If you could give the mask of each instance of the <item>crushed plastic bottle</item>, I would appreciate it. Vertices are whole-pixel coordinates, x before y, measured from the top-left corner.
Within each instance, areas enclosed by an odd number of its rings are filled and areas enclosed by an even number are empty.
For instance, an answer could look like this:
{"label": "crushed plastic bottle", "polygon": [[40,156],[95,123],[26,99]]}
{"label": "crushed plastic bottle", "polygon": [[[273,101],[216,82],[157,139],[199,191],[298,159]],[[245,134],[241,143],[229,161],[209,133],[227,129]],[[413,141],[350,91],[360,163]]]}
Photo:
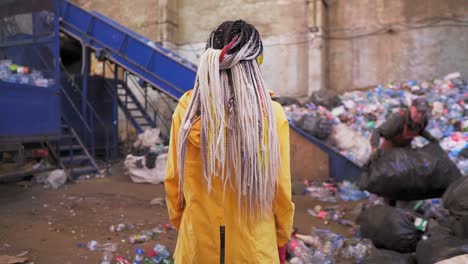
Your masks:
{"label": "crushed plastic bottle", "polygon": [[131,262],[124,257],[122,256],[116,256],[116,264],[132,264]]}
{"label": "crushed plastic bottle", "polygon": [[145,258],[144,253],[144,251],[140,248],[136,248],[135,250],[135,254],[133,258],[133,263],[131,264],[144,264],[143,262]]}
{"label": "crushed plastic bottle", "polygon": [[356,239],[350,239],[352,240],[347,240],[344,244],[343,248],[340,249],[339,253],[340,257],[344,258],[345,259],[354,259],[356,264],[357,263],[361,263],[369,253],[370,250],[374,247],[371,241],[367,239],[358,240]]}
{"label": "crushed plastic bottle", "polygon": [[295,239],[291,239],[289,243],[287,248],[290,254],[295,257],[302,263],[306,264],[307,263],[313,263],[312,260],[312,253],[313,253],[302,241]]}
{"label": "crushed plastic bottle", "polygon": [[103,251],[107,251],[116,252],[118,249],[118,244],[116,243],[100,243],[94,240],[91,240],[86,246],[89,250],[94,251],[99,250]]}
{"label": "crushed plastic bottle", "polygon": [[99,264],[111,264],[112,262],[113,255],[111,251],[104,251],[101,261],[101,263]]}
{"label": "crushed plastic bottle", "polygon": [[363,199],[365,199],[369,197],[369,193],[365,191],[364,192],[360,190],[358,186],[348,181],[343,181],[339,186],[338,191],[342,200],[345,201],[357,201]]}
{"label": "crushed plastic bottle", "polygon": [[142,243],[150,240],[150,237],[146,235],[133,235],[129,237],[129,241],[131,244]]}
{"label": "crushed plastic bottle", "polygon": [[121,223],[117,225],[112,225],[109,227],[109,231],[112,232],[121,232],[127,229],[133,229],[134,227],[134,225],[130,224]]}

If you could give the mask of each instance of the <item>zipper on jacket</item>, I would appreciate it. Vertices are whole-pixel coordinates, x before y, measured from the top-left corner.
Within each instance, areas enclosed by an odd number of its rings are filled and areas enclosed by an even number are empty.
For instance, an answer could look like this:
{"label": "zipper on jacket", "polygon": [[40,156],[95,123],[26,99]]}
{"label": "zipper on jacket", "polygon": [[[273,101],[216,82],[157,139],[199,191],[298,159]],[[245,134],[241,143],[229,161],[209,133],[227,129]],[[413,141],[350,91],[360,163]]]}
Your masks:
{"label": "zipper on jacket", "polygon": [[220,264],[225,264],[225,226],[220,226]]}

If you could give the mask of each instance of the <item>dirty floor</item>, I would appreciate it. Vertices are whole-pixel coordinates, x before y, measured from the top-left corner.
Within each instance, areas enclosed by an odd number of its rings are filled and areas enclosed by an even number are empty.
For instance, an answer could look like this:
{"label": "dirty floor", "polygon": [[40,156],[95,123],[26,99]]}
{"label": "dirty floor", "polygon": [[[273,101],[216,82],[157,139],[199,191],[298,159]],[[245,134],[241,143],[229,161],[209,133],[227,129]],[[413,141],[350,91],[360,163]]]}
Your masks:
{"label": "dirty floor", "polygon": [[[28,186],[20,185],[15,183],[5,184],[0,184],[0,255],[25,255],[28,259],[28,263],[41,264],[98,263],[102,255],[101,251],[91,251],[79,246],[92,240],[100,242],[116,242],[119,246],[117,254],[130,257],[137,246],[145,250],[150,249],[157,243],[166,245],[172,253],[176,244],[177,234],[174,230],[160,234],[156,240],[132,246],[128,241],[129,235],[137,234],[142,230],[147,230],[169,222],[165,204],[150,204],[151,199],[164,197],[164,185],[136,184],[132,183],[120,165],[114,165],[109,177],[86,180],[67,185],[57,190],[44,189],[41,185],[35,184]],[[327,205],[314,201],[308,196],[295,195],[293,199],[296,205],[295,221],[294,226],[302,233],[309,233],[312,227],[325,228],[348,237],[351,235],[351,228],[332,223],[327,224],[307,214],[307,210],[318,204]],[[121,223],[130,223],[135,225],[135,229],[119,232],[109,232],[109,226]],[[329,204],[338,205],[346,208],[349,212],[346,218],[352,220],[355,216],[355,204],[351,203]]]}

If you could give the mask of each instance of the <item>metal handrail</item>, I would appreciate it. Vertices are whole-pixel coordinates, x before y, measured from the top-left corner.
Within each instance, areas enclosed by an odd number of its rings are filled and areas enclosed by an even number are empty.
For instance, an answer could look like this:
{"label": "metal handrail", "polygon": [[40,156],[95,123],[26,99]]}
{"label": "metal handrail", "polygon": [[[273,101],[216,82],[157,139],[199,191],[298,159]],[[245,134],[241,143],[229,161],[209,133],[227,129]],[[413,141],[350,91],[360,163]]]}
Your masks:
{"label": "metal handrail", "polygon": [[[85,100],[86,105],[100,125],[105,131],[106,151],[105,157],[106,163],[106,169],[107,175],[109,172],[109,156],[110,158],[109,151],[109,130],[105,125],[103,121],[94,108],[86,98],[84,98],[80,88],[73,82],[70,84],[78,91],[82,98],[82,100]],[[64,88],[60,85],[62,92],[66,95],[67,99],[72,106],[75,111],[76,112],[87,129],[89,134],[91,134],[93,130],[88,125],[85,119],[77,108],[68,94]],[[62,63],[60,63],[61,70],[67,78],[71,78],[71,75],[66,69]],[[95,135],[90,135],[93,136]]]}
{"label": "metal handrail", "polygon": [[[130,76],[130,78],[129,78],[138,91],[145,99],[148,104],[149,102],[149,105],[154,114],[155,112],[162,122],[165,128],[169,130],[170,128],[169,124],[168,124],[164,118],[157,109],[157,106],[154,105],[153,102],[148,100],[147,96],[142,89],[138,83],[135,79],[136,77],[132,74],[128,74],[129,72],[127,71],[128,76]],[[112,68],[113,67],[109,67],[110,71],[115,75],[116,74]],[[166,101],[164,102],[167,104],[172,111],[172,109]],[[153,120],[153,122],[156,122],[156,120]],[[147,111],[147,109],[144,110]],[[111,66],[113,65],[108,65]]]}
{"label": "metal handrail", "polygon": [[162,115],[157,109],[157,107],[150,101],[147,100],[147,97],[142,90],[142,89],[138,84],[134,78],[136,77],[134,75],[130,75],[131,78],[130,79],[137,88],[141,95],[145,97],[145,101],[146,100],[148,101],[150,105],[152,110],[156,113],[162,122],[166,129],[170,129],[169,125],[167,123]]}

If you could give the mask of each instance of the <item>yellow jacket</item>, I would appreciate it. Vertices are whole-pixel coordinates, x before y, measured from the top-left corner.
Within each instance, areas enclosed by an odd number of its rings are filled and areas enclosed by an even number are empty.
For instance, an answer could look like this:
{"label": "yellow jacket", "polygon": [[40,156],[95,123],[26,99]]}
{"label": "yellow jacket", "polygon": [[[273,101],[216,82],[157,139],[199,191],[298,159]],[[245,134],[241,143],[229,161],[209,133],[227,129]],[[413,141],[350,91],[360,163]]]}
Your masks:
{"label": "yellow jacket", "polygon": [[[185,202],[184,208],[179,208],[178,196],[177,142],[179,129],[183,118],[191,99],[191,90],[181,97],[172,118],[171,134],[165,183],[167,206],[171,222],[179,232],[174,257],[176,264],[200,263],[204,264],[219,263],[231,264],[258,263],[266,264],[279,263],[278,246],[283,246],[289,241],[292,229],[294,206],[291,200],[290,159],[289,148],[289,126],[282,107],[278,103],[272,102],[277,122],[277,128],[281,152],[281,167],[278,177],[278,184],[272,214],[260,220],[249,221],[239,217],[236,192],[226,187],[224,197],[221,181],[217,176],[213,179],[211,192],[207,193],[207,188],[203,178],[200,148],[200,122],[196,122],[189,133],[187,148],[183,194]],[[246,216],[244,211],[241,216]]]}

